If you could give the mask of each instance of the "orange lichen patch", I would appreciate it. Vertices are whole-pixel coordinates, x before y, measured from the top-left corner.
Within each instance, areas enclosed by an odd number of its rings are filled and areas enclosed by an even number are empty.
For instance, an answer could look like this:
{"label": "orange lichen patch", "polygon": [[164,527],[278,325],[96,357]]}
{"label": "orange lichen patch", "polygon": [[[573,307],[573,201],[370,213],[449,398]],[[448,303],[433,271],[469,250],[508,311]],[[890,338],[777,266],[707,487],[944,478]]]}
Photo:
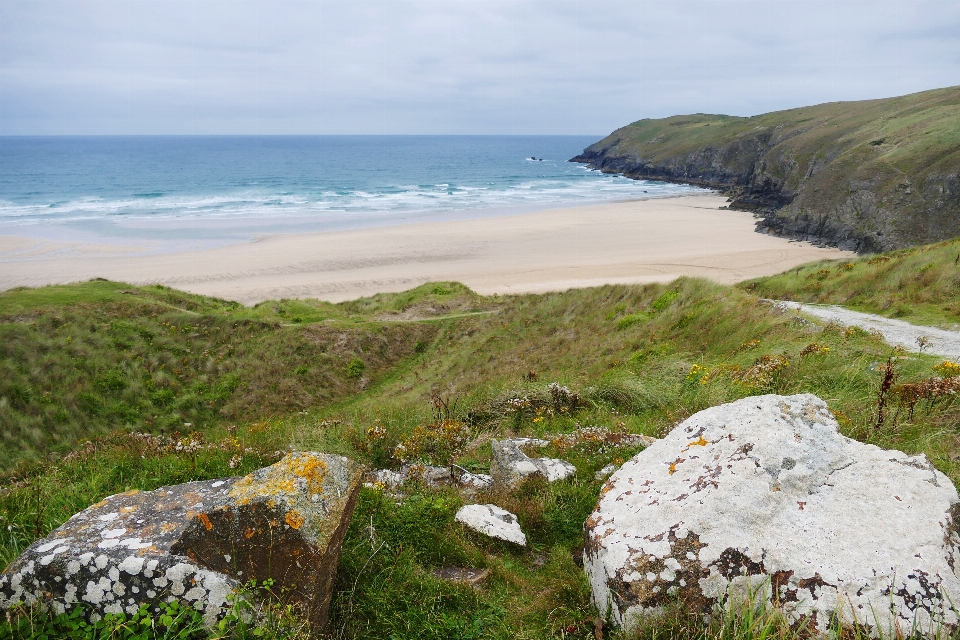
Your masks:
{"label": "orange lichen patch", "polygon": [[97,508],[102,507],[108,504],[108,500],[104,499],[95,504],[90,507],[93,508]]}
{"label": "orange lichen patch", "polygon": [[119,495],[127,496],[131,496],[136,494],[140,492],[139,489],[131,489]]}
{"label": "orange lichen patch", "polygon": [[252,528],[247,528],[243,533],[244,537],[248,539],[253,537],[256,533],[256,530]]}
{"label": "orange lichen patch", "polygon": [[710,443],[703,438],[702,434],[698,439],[689,443],[682,451],[687,451],[690,447],[695,446],[705,446]]}
{"label": "orange lichen patch", "polygon": [[298,512],[294,510],[286,512],[285,521],[291,528],[295,529],[299,529],[305,522],[305,518]]}
{"label": "orange lichen patch", "polygon": [[177,525],[171,522],[167,522],[162,525],[160,529],[161,533],[167,533],[176,529]]}
{"label": "orange lichen patch", "polygon": [[275,519],[271,520],[268,523],[271,528],[280,526],[279,525],[279,521]]}
{"label": "orange lichen patch", "polygon": [[681,458],[679,458],[669,465],[669,475],[673,475],[676,471],[676,469],[677,465],[685,461],[685,459]]}
{"label": "orange lichen patch", "polygon": [[248,504],[257,498],[287,496],[297,493],[304,488],[308,495],[323,494],[323,481],[327,473],[327,465],[315,456],[304,454],[290,454],[277,463],[258,473],[245,476],[232,487],[229,495],[240,505]]}
{"label": "orange lichen patch", "polygon": [[120,509],[120,513],[130,513],[135,511],[139,508],[136,506],[130,505],[132,506],[127,506]]}
{"label": "orange lichen patch", "polygon": [[212,530],[213,526],[212,522],[211,522],[209,517],[204,513],[200,513],[197,518],[202,523],[206,530]]}

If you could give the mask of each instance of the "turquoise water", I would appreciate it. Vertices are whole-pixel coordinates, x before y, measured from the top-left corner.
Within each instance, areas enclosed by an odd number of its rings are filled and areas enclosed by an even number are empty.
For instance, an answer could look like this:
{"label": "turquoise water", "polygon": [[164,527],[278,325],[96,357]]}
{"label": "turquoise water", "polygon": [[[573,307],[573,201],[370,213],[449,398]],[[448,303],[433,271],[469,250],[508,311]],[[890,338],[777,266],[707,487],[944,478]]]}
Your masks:
{"label": "turquoise water", "polygon": [[123,237],[129,239],[231,241],[262,233],[316,231],[409,221],[482,216],[597,202],[675,195],[699,191],[691,187],[604,175],[567,160],[597,139],[592,136],[345,136],[191,137],[0,137],[0,225],[3,233],[64,238]]}

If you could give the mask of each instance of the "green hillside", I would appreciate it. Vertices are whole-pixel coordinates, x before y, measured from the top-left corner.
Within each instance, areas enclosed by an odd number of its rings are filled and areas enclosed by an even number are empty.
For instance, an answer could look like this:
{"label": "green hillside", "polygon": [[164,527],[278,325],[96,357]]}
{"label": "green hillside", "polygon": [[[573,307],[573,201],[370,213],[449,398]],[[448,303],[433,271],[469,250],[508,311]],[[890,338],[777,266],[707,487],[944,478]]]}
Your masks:
{"label": "green hillside", "polygon": [[830,103],[747,117],[697,114],[659,119],[643,119],[617,130],[573,159],[595,168],[632,177],[682,182],[720,189],[732,198],[731,208],[761,213],[760,229],[771,233],[819,241],[862,252],[888,250],[947,239],[960,235],[960,86],[886,99]]}
{"label": "green hillside", "polygon": [[[584,523],[602,487],[596,470],[631,457],[639,448],[610,446],[604,434],[637,433],[658,436],[697,410],[754,394],[813,392],[827,401],[847,436],[912,453],[922,452],[955,482],[960,481],[960,404],[952,394],[917,398],[901,391],[936,376],[955,375],[960,366],[935,357],[904,354],[868,332],[809,322],[779,312],[756,295],[776,279],[748,289],[683,278],[667,285],[611,286],[537,295],[483,297],[451,282],[334,305],[315,301],[267,302],[252,308],[157,287],[137,287],[102,281],[0,294],[1,365],[0,414],[5,456],[0,482],[0,566],[79,510],[115,492],[251,472],[295,447],[345,454],[374,468],[399,468],[396,445],[405,444],[409,461],[459,465],[479,473],[490,470],[490,437],[522,435],[554,438],[543,454],[568,460],[579,469],[574,479],[549,485],[533,482],[512,493],[486,492],[475,499],[503,506],[518,515],[531,547],[522,551],[472,534],[453,520],[465,498],[455,489],[408,482],[399,494],[364,487],[343,552],[332,609],[332,638],[596,638],[598,632],[585,577],[578,565]],[[771,612],[744,611],[710,621],[680,607],[636,638],[800,638]],[[253,632],[229,625],[215,637],[308,637],[296,614],[277,608],[265,627]],[[0,624],[0,637],[65,637],[65,622],[40,636],[49,619],[29,609]],[[478,589],[439,580],[431,570],[450,565],[491,569],[489,580]],[[956,244],[906,253],[899,264],[950,254]],[[832,265],[818,292],[828,300],[847,272]],[[917,280],[901,275],[902,290],[926,291],[926,270]],[[547,389],[555,381],[572,394],[559,399]],[[887,362],[896,374],[894,387],[882,385]],[[175,637],[159,628],[141,637]],[[604,628],[601,637],[622,638],[615,630]],[[827,269],[821,266],[800,268],[802,275]],[[857,263],[850,274],[873,266]],[[937,270],[951,267],[937,257]]]}

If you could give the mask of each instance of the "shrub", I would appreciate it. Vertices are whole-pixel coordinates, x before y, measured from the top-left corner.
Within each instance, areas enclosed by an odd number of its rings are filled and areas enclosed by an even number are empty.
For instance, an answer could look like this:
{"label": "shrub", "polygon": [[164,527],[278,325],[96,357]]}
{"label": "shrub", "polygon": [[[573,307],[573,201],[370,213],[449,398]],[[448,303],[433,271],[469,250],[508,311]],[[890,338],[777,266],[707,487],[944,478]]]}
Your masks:
{"label": "shrub", "polygon": [[346,366],[345,372],[348,378],[359,378],[363,375],[365,368],[365,362],[358,357],[354,357]]}

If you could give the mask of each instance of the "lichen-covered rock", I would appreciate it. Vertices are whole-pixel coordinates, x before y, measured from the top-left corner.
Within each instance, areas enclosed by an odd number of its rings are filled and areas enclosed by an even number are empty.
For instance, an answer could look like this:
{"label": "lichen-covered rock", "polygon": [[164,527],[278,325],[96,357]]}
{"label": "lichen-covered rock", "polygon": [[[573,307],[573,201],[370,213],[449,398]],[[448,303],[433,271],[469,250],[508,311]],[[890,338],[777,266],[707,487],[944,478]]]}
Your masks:
{"label": "lichen-covered rock", "polygon": [[494,485],[510,489],[515,488],[529,477],[539,475],[551,482],[568,478],[576,474],[576,467],[566,461],[550,458],[532,458],[526,455],[521,449],[517,439],[491,440],[491,446],[492,450],[491,473]]}
{"label": "lichen-covered rock", "polygon": [[526,546],[526,537],[519,524],[517,516],[495,505],[489,504],[472,504],[461,507],[455,516],[455,520],[482,534],[503,540],[522,546]]}
{"label": "lichen-covered rock", "polygon": [[812,395],[781,396],[769,395],[749,398],[698,412],[621,467],[604,485],[598,507],[586,522],[584,562],[597,608],[630,628],[639,616],[653,612],[677,598],[703,611],[722,603],[754,596],[782,607],[790,618],[824,631],[832,620],[859,625],[885,637],[908,635],[913,627],[926,631],[957,628],[960,587],[958,556],[960,507],[956,488],[927,459],[856,442],[837,433],[837,423],[822,400]]}
{"label": "lichen-covered rock", "polygon": [[339,550],[357,499],[361,469],[342,456],[302,452],[290,454],[277,463],[244,477],[187,483],[144,492],[133,491],[111,496],[77,514],[45,538],[34,543],[0,575],[0,608],[7,608],[19,602],[38,603],[60,613],[78,604],[87,606],[96,620],[105,613],[135,612],[140,605],[179,600],[203,612],[208,624],[225,614],[229,595],[248,580],[273,578],[278,592],[284,588],[290,601],[302,607],[314,625],[325,625],[333,577],[339,560]]}

